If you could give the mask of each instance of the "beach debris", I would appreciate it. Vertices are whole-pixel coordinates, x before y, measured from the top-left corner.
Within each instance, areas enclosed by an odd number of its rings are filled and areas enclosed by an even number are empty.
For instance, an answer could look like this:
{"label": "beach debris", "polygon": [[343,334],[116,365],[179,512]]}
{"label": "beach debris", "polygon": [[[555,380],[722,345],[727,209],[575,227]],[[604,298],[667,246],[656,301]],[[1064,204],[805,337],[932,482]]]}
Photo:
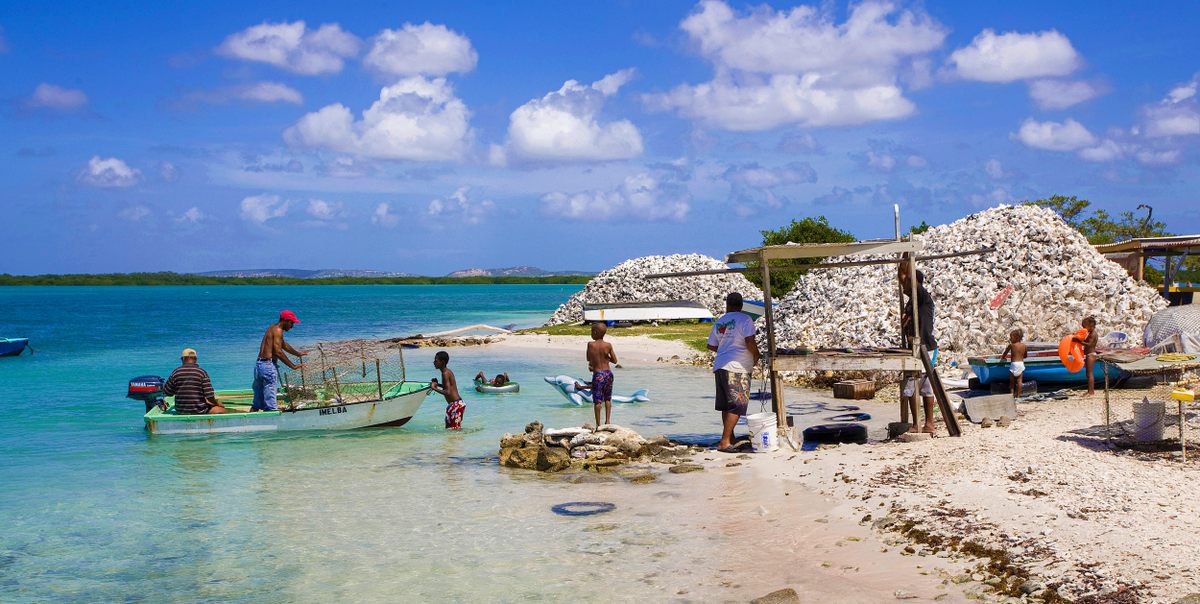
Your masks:
{"label": "beach debris", "polygon": [[717,317],[725,311],[725,295],[736,290],[747,300],[762,300],[762,292],[742,275],[737,273],[658,279],[645,279],[649,275],[656,274],[724,269],[729,268],[724,262],[701,254],[677,254],[666,256],[647,256],[629,260],[599,274],[590,280],[584,289],[572,296],[553,313],[546,325],[577,323],[583,321],[583,304],[646,302],[673,300],[690,300],[704,305]]}
{"label": "beach debris", "polygon": [[750,601],[750,604],[800,604],[801,600],[797,592],[792,588],[786,588],[775,591],[754,599]]}
{"label": "beach debris", "polygon": [[[915,236],[926,245],[920,255],[933,255],[991,246],[996,250],[986,255],[939,259],[918,263],[936,304],[935,334],[939,344],[938,365],[965,365],[968,356],[999,351],[1006,345],[1010,329],[1022,327],[1027,341],[1057,341],[1063,334],[1073,332],[1083,317],[1093,314],[1102,330],[1139,334],[1150,317],[1168,304],[1152,287],[1136,282],[1124,269],[1095,250],[1078,231],[1050,210],[1032,205],[994,207]],[[896,264],[813,270],[799,278],[791,291],[781,300],[776,318],[776,337],[779,348],[817,348],[835,346],[892,346],[899,345]],[[1012,289],[1002,304],[992,310],[991,301],[1011,285]]]}
{"label": "beach debris", "polygon": [[669,472],[677,474],[687,473],[704,470],[704,466],[699,464],[689,463],[680,463],[669,468]]}
{"label": "beach debris", "polygon": [[599,502],[575,501],[555,505],[550,509],[556,514],[566,516],[587,516],[610,512],[616,509],[616,505],[609,502]]}

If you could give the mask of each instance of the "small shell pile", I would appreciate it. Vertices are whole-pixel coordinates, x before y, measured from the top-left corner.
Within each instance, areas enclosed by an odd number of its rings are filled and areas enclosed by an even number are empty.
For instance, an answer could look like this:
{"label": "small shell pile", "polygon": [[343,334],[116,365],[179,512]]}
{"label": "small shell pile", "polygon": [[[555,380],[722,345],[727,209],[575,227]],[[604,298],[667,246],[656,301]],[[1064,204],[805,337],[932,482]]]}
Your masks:
{"label": "small shell pile", "polygon": [[671,300],[690,300],[705,305],[717,317],[725,311],[724,297],[731,291],[738,291],[747,299],[761,300],[762,292],[742,275],[736,273],[660,279],[645,279],[647,275],[655,274],[722,269],[729,268],[726,264],[716,259],[700,254],[681,254],[666,256],[648,256],[629,260],[597,275],[586,286],[558,308],[546,324],[553,325],[583,321],[583,304],[649,302]]}
{"label": "small shell pile", "polygon": [[[1094,315],[1101,335],[1114,331],[1126,332],[1136,344],[1148,319],[1167,304],[1153,288],[1136,282],[1121,266],[1104,258],[1086,239],[1051,210],[1029,205],[999,206],[932,229],[916,237],[926,245],[919,255],[935,255],[995,246],[991,254],[918,262],[918,269],[926,274],[926,284],[936,304],[935,335],[940,347],[939,364],[965,361],[967,356],[1000,351],[1007,343],[1010,330],[1023,328],[1026,341],[1056,341],[1077,329],[1085,316]],[[777,319],[777,342],[779,347],[888,346],[899,345],[897,268],[895,264],[810,271],[799,279],[792,291],[781,301]],[[1012,292],[996,310],[989,308],[989,302],[1011,284]]]}

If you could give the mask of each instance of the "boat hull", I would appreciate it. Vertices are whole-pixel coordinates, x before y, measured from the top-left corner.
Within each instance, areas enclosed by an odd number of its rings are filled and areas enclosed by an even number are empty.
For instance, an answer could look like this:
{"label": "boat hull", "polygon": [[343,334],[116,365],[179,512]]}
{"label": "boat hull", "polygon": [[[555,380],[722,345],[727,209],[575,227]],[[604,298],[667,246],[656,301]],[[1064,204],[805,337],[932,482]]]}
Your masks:
{"label": "boat hull", "polygon": [[[154,434],[186,434],[231,433],[318,430],[347,430],[360,428],[404,425],[413,417],[431,390],[425,384],[384,400],[371,401],[279,411],[206,415],[178,415],[155,408],[145,415],[146,429]],[[217,392],[218,398],[243,395],[246,391]]]}
{"label": "boat hull", "polygon": [[0,338],[0,357],[17,356],[23,352],[28,345],[29,340],[26,338]]}
{"label": "boat hull", "polygon": [[[1070,384],[1082,384],[1087,382],[1085,370],[1070,372],[1058,357],[1055,351],[1038,352],[1028,356],[1025,361],[1024,382],[1035,381],[1041,383]],[[997,356],[986,358],[971,358],[969,362],[976,376],[981,384],[1003,383],[1009,380],[1011,374],[1009,361],[1000,361]],[[1106,371],[1109,379],[1116,379],[1122,372],[1115,367],[1104,363],[1097,363],[1096,368],[1096,380],[1103,381]]]}

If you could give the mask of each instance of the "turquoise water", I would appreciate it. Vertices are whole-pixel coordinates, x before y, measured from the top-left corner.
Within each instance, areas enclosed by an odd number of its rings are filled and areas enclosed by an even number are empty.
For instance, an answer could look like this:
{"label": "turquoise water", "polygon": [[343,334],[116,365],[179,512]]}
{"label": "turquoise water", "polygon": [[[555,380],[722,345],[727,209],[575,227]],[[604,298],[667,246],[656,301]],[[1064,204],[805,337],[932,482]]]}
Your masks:
{"label": "turquoise water", "polygon": [[[404,428],[355,432],[153,437],[143,432],[141,403],[122,398],[128,378],[147,373],[168,375],[183,347],[194,347],[219,388],[248,387],[259,336],[281,307],[295,310],[303,322],[287,336],[296,346],[340,338],[403,335],[477,323],[535,325],[579,286],[257,286],[227,287],[0,288],[0,329],[6,335],[32,337],[35,355],[0,359],[0,527],[0,601],[461,601],[574,600],[657,599],[695,584],[682,573],[648,573],[646,569],[703,568],[712,536],[669,521],[682,488],[670,474],[650,491],[663,498],[649,507],[610,481],[576,485],[497,468],[494,457],[499,436],[537,418],[554,427],[590,421],[591,410],[568,406],[541,376],[583,373],[582,348],[576,356],[500,353],[488,348],[451,349],[451,365],[465,382],[478,370],[507,371],[524,386],[520,396],[468,394],[464,433],[442,430],[442,402],[431,397]],[[614,420],[650,433],[711,434],[717,429],[712,405],[706,371],[629,363],[617,376],[617,394],[649,387],[654,403],[617,407]],[[596,498],[620,503],[617,511],[599,518],[619,526],[557,516],[548,509],[557,502]],[[431,349],[408,352],[409,379],[433,377]],[[611,574],[633,577],[614,593]]]}

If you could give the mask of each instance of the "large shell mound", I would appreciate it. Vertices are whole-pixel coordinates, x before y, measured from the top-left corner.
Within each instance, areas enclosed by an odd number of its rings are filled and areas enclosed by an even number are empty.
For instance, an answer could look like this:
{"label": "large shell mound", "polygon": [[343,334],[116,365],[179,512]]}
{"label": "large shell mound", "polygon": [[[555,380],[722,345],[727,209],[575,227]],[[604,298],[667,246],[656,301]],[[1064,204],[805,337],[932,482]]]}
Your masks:
{"label": "large shell mound", "polygon": [[583,289],[572,296],[554,312],[546,325],[577,323],[583,321],[583,304],[610,303],[651,302],[670,300],[690,300],[703,304],[716,315],[724,313],[724,298],[729,292],[737,291],[747,299],[761,299],[762,292],[742,275],[737,273],[656,279],[646,279],[652,274],[727,269],[727,265],[719,260],[700,254],[678,254],[666,256],[647,256],[626,261],[597,275]]}
{"label": "large shell mound", "polygon": [[[1010,330],[1023,328],[1026,341],[1055,341],[1076,329],[1087,314],[1096,317],[1100,334],[1121,330],[1140,342],[1143,327],[1154,312],[1168,305],[1153,288],[1137,282],[1119,265],[1104,258],[1083,236],[1051,210],[1031,205],[995,207],[915,236],[926,245],[919,255],[933,255],[993,247],[993,253],[917,263],[926,276],[926,285],[935,301],[935,333],[940,349],[939,361],[965,361],[967,356],[998,351],[1007,343]],[[899,345],[899,306],[895,264],[818,270],[804,274],[780,304],[777,322],[777,340],[779,347],[888,346]],[[997,310],[989,309],[989,302],[1010,284],[1014,291]]]}

